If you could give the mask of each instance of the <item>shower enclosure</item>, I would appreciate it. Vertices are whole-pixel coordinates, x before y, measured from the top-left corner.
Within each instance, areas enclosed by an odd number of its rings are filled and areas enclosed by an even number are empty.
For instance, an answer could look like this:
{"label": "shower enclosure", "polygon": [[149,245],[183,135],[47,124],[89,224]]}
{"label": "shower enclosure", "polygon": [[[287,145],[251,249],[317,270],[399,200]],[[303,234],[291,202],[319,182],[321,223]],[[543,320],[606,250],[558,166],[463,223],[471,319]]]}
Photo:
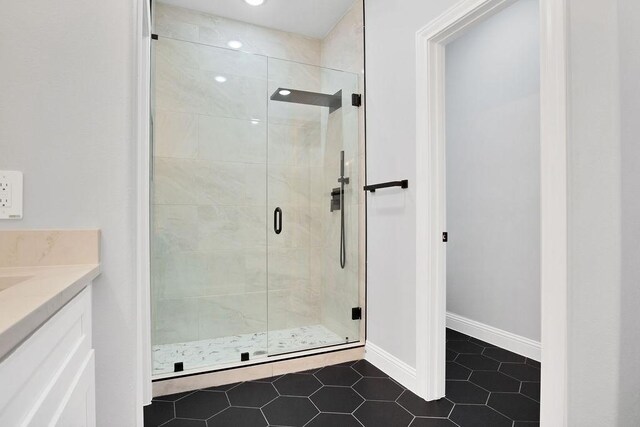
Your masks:
{"label": "shower enclosure", "polygon": [[153,44],[153,93],[152,118],[153,140],[152,195],[152,321],[153,371],[157,378],[177,372],[215,370],[284,354],[360,342],[360,221],[361,161],[359,149],[358,75],[351,73],[159,35]]}

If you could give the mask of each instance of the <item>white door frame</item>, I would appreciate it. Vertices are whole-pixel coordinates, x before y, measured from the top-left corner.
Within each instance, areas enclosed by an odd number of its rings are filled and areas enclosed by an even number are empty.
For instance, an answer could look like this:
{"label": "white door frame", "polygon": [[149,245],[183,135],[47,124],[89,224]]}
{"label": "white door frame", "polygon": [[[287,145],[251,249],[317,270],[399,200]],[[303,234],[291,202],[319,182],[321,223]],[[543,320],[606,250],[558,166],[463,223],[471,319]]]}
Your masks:
{"label": "white door frame", "polygon": [[[514,2],[514,0],[463,0],[416,33],[417,93],[416,186],[418,190],[416,198],[416,362],[417,393],[428,400],[436,400],[445,396],[446,258],[445,245],[442,241],[442,232],[446,231],[445,200],[445,95],[444,90],[445,46],[479,21],[486,19]],[[566,401],[567,245],[567,172],[566,161],[567,139],[567,75],[566,0],[540,0],[541,60],[541,219],[542,367],[541,420],[543,425],[563,426],[566,422]]]}
{"label": "white door frame", "polygon": [[135,139],[137,143],[137,222],[136,249],[137,325],[137,347],[136,364],[137,368],[136,389],[137,426],[143,426],[142,407],[151,403],[151,367],[152,363],[151,348],[151,316],[150,293],[150,249],[149,245],[150,233],[150,214],[149,210],[150,190],[150,125],[151,107],[150,103],[151,91],[150,81],[151,69],[151,13],[149,0],[137,0],[136,4],[137,10],[135,47],[137,60],[136,77],[136,106]]}

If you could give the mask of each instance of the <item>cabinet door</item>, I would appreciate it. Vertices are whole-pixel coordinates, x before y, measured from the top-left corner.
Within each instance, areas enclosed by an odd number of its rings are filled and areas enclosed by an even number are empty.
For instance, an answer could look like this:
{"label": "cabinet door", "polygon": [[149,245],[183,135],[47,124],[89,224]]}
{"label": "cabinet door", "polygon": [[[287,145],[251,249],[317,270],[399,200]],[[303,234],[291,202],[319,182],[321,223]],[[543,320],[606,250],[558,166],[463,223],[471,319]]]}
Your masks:
{"label": "cabinet door", "polygon": [[95,370],[94,353],[92,351],[82,368],[78,373],[72,387],[68,392],[59,409],[57,420],[53,419],[50,425],[64,427],[93,427],[96,425],[95,408]]}
{"label": "cabinet door", "polygon": [[[90,285],[54,315],[0,363],[0,426],[31,426],[35,427],[50,426],[95,426],[95,418],[93,409],[94,377],[93,351],[91,347],[91,290]],[[57,420],[72,420],[75,412],[84,419],[75,424]],[[84,403],[80,403],[81,399],[78,394],[85,395]]]}

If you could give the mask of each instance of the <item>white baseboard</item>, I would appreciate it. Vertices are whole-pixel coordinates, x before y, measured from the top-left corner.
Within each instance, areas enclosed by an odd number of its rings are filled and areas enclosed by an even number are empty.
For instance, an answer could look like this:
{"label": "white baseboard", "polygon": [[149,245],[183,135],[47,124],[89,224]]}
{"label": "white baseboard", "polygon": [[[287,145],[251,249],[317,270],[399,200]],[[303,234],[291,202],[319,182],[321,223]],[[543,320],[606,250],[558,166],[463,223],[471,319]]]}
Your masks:
{"label": "white baseboard", "polygon": [[365,347],[365,360],[366,360],[387,374],[404,387],[415,393],[417,388],[417,381],[416,368],[412,367],[369,341],[367,341]]}
{"label": "white baseboard", "polygon": [[497,328],[475,321],[453,313],[447,312],[446,324],[448,328],[465,334],[475,338],[489,343],[537,361],[541,361],[541,346],[540,342],[529,339]]}

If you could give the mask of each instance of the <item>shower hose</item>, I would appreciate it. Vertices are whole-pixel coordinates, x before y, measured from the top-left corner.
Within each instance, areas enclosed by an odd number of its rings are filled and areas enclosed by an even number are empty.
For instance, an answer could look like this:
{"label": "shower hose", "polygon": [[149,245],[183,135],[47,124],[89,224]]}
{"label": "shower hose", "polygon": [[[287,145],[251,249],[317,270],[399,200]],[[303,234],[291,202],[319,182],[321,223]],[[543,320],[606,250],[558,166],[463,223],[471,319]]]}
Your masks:
{"label": "shower hose", "polygon": [[341,220],[340,243],[340,264],[342,269],[344,269],[346,264],[346,248],[345,225],[345,218],[344,195],[345,183],[349,183],[349,178],[345,178],[344,174],[345,174],[344,150],[342,150],[340,158],[341,163],[340,166],[340,174],[341,176],[339,180],[341,185],[340,192],[340,210]]}
{"label": "shower hose", "polygon": [[341,210],[340,208],[341,216],[341,226],[340,249],[340,264],[342,269],[344,269],[346,264],[345,231],[345,224],[344,201],[344,179],[341,185]]}

